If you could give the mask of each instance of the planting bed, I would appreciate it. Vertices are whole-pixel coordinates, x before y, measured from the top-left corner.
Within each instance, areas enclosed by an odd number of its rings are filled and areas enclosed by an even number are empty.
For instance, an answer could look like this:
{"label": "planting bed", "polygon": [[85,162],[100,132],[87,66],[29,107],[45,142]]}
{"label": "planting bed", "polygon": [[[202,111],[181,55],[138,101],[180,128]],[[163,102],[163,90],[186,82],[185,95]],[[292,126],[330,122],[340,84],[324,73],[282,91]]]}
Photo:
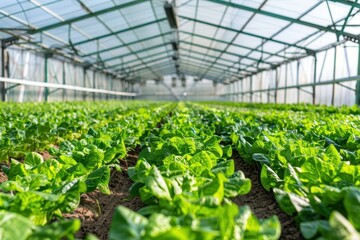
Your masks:
{"label": "planting bed", "polygon": [[[18,109],[4,105],[0,114],[0,148],[1,165],[0,180],[0,239],[59,239],[89,238],[92,233],[92,239],[303,239],[355,239],[359,238],[360,223],[357,216],[360,205],[360,128],[360,117],[357,108],[334,108],[288,105],[280,106],[221,103],[188,103],[106,102],[90,104],[86,103],[19,106]],[[48,115],[49,109],[58,113],[54,116]],[[11,219],[2,224],[1,219]]]}

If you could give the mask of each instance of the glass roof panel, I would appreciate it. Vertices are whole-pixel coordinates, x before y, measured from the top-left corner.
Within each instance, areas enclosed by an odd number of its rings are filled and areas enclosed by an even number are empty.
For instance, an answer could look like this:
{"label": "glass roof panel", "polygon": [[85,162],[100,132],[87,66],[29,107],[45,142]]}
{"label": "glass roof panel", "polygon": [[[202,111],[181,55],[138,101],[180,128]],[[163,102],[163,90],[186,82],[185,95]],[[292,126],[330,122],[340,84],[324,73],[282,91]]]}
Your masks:
{"label": "glass roof panel", "polygon": [[227,7],[226,6],[210,2],[204,1],[199,1],[199,5],[198,8],[203,9],[207,9],[207,11],[198,11],[197,15],[197,19],[201,20],[202,21],[206,21],[210,23],[216,24],[220,24],[222,19],[222,17]]}
{"label": "glass roof panel", "polygon": [[80,4],[76,4],[76,2],[73,2],[68,0],[58,1],[53,1],[53,0],[50,2],[49,0],[49,4],[46,5],[46,9],[47,8],[58,15],[65,19],[69,19],[87,14],[85,10],[81,8]]}
{"label": "glass roof panel", "polygon": [[153,11],[148,11],[151,10],[151,4],[148,2],[142,2],[144,3],[137,4],[126,8],[121,10],[120,11],[125,19],[126,19],[130,26],[133,26],[146,23],[147,22],[156,20],[156,18],[154,15]]}
{"label": "glass roof panel", "polygon": [[[121,56],[131,66],[142,65],[142,59],[146,62],[153,62],[153,69],[143,71],[148,75],[159,74],[165,72],[175,72],[174,61],[170,60],[175,53],[170,42],[176,39],[180,39],[179,48],[180,60],[188,65],[185,69],[212,77],[227,69],[232,72],[237,72],[239,56],[244,56],[241,61],[242,69],[247,65],[252,65],[252,71],[257,71],[270,66],[266,63],[257,64],[259,58],[266,62],[279,63],[293,57],[302,57],[312,53],[304,48],[316,50],[335,43],[337,39],[332,29],[333,19],[340,31],[351,9],[349,5],[334,1],[304,0],[215,0],[211,1],[191,0],[176,0],[176,10],[179,28],[178,32],[170,27],[163,7],[164,1],[102,0],[60,0],[1,0],[0,5],[0,25],[9,28],[23,28],[29,23],[34,30],[26,32],[32,41],[41,42],[46,46],[70,46],[70,40],[84,59],[97,64],[97,55],[108,65],[117,65],[121,63]],[[360,16],[356,7],[352,12],[356,16],[351,16],[344,30],[348,36],[359,34]],[[20,35],[24,33],[14,29],[11,34]],[[287,20],[299,18],[300,22],[292,23]],[[10,35],[1,31],[0,39]],[[63,51],[69,53],[75,51],[69,47]],[[273,35],[288,25],[281,33]],[[316,24],[310,27],[306,22]],[[162,68],[157,67],[159,60]],[[320,27],[328,27],[329,31]],[[295,44],[301,48],[291,46]],[[345,38],[340,35],[340,40]]]}
{"label": "glass roof panel", "polygon": [[285,0],[287,1],[279,0],[269,0],[265,5],[262,9],[262,10],[275,13],[281,15],[293,18],[297,18],[299,17],[305,12],[310,9],[316,4],[319,2],[316,0],[309,0],[303,1],[300,5],[298,0]]}
{"label": "glass roof panel", "polygon": [[290,23],[288,21],[280,20],[275,18],[257,14],[253,19],[246,27],[243,31],[266,37],[270,37],[277,32]]}
{"label": "glass roof panel", "polygon": [[[314,28],[308,27],[298,24],[296,24],[294,23],[285,30],[287,31],[284,31],[275,36],[274,39],[281,41],[283,40],[292,44],[293,44],[307,36],[317,31],[319,31],[318,30]],[[295,34],[288,34],[290,33],[297,33]]]}
{"label": "glass roof panel", "polygon": [[[324,2],[300,19],[302,20],[326,26],[332,25],[332,17],[335,23],[336,22],[345,17],[346,17],[351,7],[343,4],[335,3],[329,1],[328,3],[329,5],[329,9],[325,0]],[[329,11],[330,8],[330,13]],[[331,16],[330,14],[331,11]]]}

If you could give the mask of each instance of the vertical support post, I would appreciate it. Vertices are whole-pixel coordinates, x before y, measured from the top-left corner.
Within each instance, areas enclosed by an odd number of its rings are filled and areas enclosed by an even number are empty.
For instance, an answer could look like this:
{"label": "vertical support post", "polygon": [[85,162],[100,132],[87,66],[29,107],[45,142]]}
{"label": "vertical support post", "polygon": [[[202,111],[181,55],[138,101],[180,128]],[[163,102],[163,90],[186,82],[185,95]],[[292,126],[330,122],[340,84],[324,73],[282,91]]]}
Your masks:
{"label": "vertical support post", "polygon": [[[93,71],[93,87],[95,90],[96,86],[95,88],[96,80],[96,73],[97,72]],[[96,94],[94,91],[93,96],[93,100],[94,102],[96,98]]]}
{"label": "vertical support post", "polygon": [[[107,84],[109,80],[109,75],[105,73],[105,82],[107,86],[109,84]],[[109,94],[106,94],[105,98],[107,99],[105,100],[109,100]],[[111,85],[111,82],[110,83]]]}
{"label": "vertical support post", "polygon": [[313,103],[311,104],[315,105],[316,103],[316,86],[317,70],[317,57],[315,53],[314,58],[314,67],[313,82],[313,86],[312,88],[313,92],[312,96],[313,94],[312,98],[313,96]]}
{"label": "vertical support post", "polygon": [[[1,77],[5,77],[5,45],[4,41],[1,41]],[[0,82],[1,101],[3,101],[3,103],[6,99],[6,93],[5,82]]]}
{"label": "vertical support post", "polygon": [[288,75],[288,63],[286,63],[285,68],[285,81],[284,96],[284,102],[286,105],[287,99],[287,91]]}
{"label": "vertical support post", "polygon": [[253,86],[253,75],[251,75],[250,78],[250,101],[252,104],[253,100],[253,89],[252,91],[253,87],[252,84]]}
{"label": "vertical support post", "polygon": [[[270,94],[271,96],[270,92],[270,88],[271,86],[270,81],[271,77],[269,77],[268,78],[268,86],[267,99],[267,103],[270,103]],[[270,72],[270,76],[271,76],[271,70]]]}
{"label": "vertical support post", "polygon": [[276,68],[275,71],[275,87],[274,98],[274,102],[277,103],[277,97],[278,87],[279,77],[278,72],[278,68]]}
{"label": "vertical support post", "polygon": [[298,59],[297,64],[297,69],[296,82],[298,83],[296,83],[298,87],[297,88],[297,101],[298,105],[300,101],[300,88],[299,86],[300,82],[300,78],[299,80],[300,76],[300,72],[299,74],[300,66],[300,62]]}
{"label": "vertical support post", "polygon": [[[358,81],[357,79],[356,88],[356,104],[359,105],[360,105],[360,78]],[[359,42],[358,51],[358,64],[357,75],[360,76],[360,44]]]}
{"label": "vertical support post", "polygon": [[[48,60],[50,56],[49,53],[45,53],[44,66],[44,82],[47,83],[48,83]],[[49,92],[49,88],[47,87],[45,87],[44,98],[46,103],[48,100]]]}
{"label": "vertical support post", "polygon": [[[62,84],[65,85],[66,85],[66,72],[65,68],[66,66],[65,62],[62,62]],[[62,92],[62,98],[63,102],[65,100],[66,90],[67,89],[63,89]]]}
{"label": "vertical support post", "polygon": [[[336,77],[336,68],[337,52],[337,47],[334,47],[334,55],[333,70],[333,81],[335,81]],[[336,82],[332,83],[332,94],[331,105],[334,106],[335,102],[335,83]]]}
{"label": "vertical support post", "polygon": [[[83,67],[83,87],[86,87],[86,83],[87,69],[86,67]],[[82,97],[84,102],[86,99],[86,92],[83,92]]]}
{"label": "vertical support post", "polygon": [[242,79],[242,83],[241,87],[242,91],[242,101],[243,103],[245,99],[244,86],[244,79]]}
{"label": "vertical support post", "polygon": [[[114,77],[113,76],[109,76],[111,77],[110,80],[110,90],[113,91],[114,89]],[[112,95],[111,98],[114,98],[114,95]]]}
{"label": "vertical support post", "polygon": [[239,80],[237,82],[237,93],[236,97],[237,95],[237,100],[235,101],[240,102],[240,81],[241,81],[239,77]]}

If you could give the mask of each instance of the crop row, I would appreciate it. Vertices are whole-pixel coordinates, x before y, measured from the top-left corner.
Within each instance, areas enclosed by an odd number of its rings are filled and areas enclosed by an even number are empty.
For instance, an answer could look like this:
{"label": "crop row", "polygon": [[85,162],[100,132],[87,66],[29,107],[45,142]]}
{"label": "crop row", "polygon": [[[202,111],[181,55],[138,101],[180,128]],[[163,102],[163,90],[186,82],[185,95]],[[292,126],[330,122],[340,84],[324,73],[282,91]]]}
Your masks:
{"label": "crop row", "polygon": [[[106,194],[110,194],[108,186],[110,178],[110,169],[114,168],[120,171],[119,160],[124,158],[127,153],[127,148],[133,148],[139,144],[140,139],[148,130],[153,128],[168,111],[166,105],[149,109],[135,107],[119,116],[116,110],[105,119],[101,117],[101,109],[98,113],[101,119],[91,118],[88,129],[84,128],[77,133],[79,137],[65,139],[47,150],[54,156],[44,161],[41,155],[35,152],[27,153],[22,161],[12,159],[8,165],[4,165],[2,169],[7,175],[8,180],[0,184],[0,213],[1,217],[0,232],[0,239],[61,239],[65,238],[73,239],[75,233],[80,227],[80,220],[73,220],[63,219],[62,214],[74,211],[79,204],[81,194],[97,189]],[[42,129],[42,118],[38,116],[39,120],[38,129]],[[44,146],[49,142],[41,140],[40,145]],[[70,109],[71,114],[75,114],[76,110]],[[26,141],[19,141],[18,144],[26,144]],[[67,111],[66,107],[62,113],[66,115]],[[89,118],[84,113],[81,118]],[[21,122],[20,118],[16,120],[17,122]],[[15,154],[10,151],[10,156]],[[8,160],[3,157],[3,161]]]}
{"label": "crop row", "polygon": [[[73,212],[79,205],[82,194],[97,190],[105,194],[111,194],[109,189],[110,171],[121,171],[119,161],[125,159],[128,151],[140,147],[141,151],[135,166],[127,169],[128,176],[134,183],[129,190],[132,196],[140,198],[146,206],[136,212],[121,206],[115,210],[109,235],[110,239],[277,239],[280,235],[280,223],[276,215],[266,219],[258,219],[247,206],[237,206],[230,199],[250,192],[252,182],[240,171],[235,171],[232,154],[235,150],[247,164],[254,164],[259,167],[261,183],[266,190],[272,192],[281,209],[287,214],[295,217],[303,236],[307,239],[360,239],[360,222],[357,215],[360,211],[360,120],[357,107],[332,108],[304,105],[257,105],[226,103],[181,103],[113,102],[85,103],[71,103],[37,104],[0,104],[0,163],[9,180],[0,184],[0,239],[73,239],[80,226],[80,221],[76,219],[64,219],[63,214]],[[50,159],[44,159],[41,154],[45,151],[51,155]]]}
{"label": "crop row", "polygon": [[323,107],[321,111],[283,111],[243,108],[236,105],[226,104],[230,107],[224,109],[224,105],[218,104],[213,109],[203,106],[204,114],[208,114],[210,122],[218,121],[217,132],[226,140],[232,143],[234,147],[239,153],[245,162],[258,164],[261,169],[261,181],[264,188],[269,191],[273,191],[276,199],[282,210],[288,214],[296,216],[302,235],[307,239],[312,239],[320,237],[327,239],[360,239],[360,219],[358,215],[360,208],[360,129],[358,129],[360,118],[356,115],[336,113]]}

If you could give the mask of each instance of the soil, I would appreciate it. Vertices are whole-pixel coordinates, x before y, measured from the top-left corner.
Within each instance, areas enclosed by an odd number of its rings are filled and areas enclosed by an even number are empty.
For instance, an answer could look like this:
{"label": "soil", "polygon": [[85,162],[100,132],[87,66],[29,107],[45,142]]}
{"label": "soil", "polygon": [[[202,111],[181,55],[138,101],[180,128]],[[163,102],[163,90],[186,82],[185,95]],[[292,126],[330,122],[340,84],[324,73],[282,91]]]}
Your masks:
{"label": "soil", "polygon": [[304,239],[301,234],[297,225],[293,217],[288,215],[281,210],[276,201],[274,197],[273,193],[267,191],[263,188],[259,179],[260,171],[256,165],[252,165],[244,162],[238,154],[234,153],[233,157],[235,162],[235,166],[236,170],[240,170],[244,173],[246,177],[250,179],[252,183],[251,191],[247,195],[239,196],[233,199],[234,202],[240,206],[247,205],[251,208],[252,212],[259,218],[265,218],[269,217],[273,215],[277,215],[281,223],[282,230],[280,239],[285,240],[299,240]]}
{"label": "soil", "polygon": [[8,179],[5,173],[3,173],[0,169],[0,183],[7,181]]}
{"label": "soil", "polygon": [[89,233],[93,234],[102,240],[108,239],[108,234],[113,214],[117,206],[121,205],[129,208],[135,211],[139,210],[139,209],[144,206],[139,197],[129,199],[129,188],[131,187],[132,183],[127,174],[127,167],[135,165],[137,157],[135,150],[134,152],[130,152],[125,160],[121,162],[122,172],[112,170],[109,186],[111,193],[110,195],[106,195],[96,190],[96,191],[82,195],[80,205],[73,213],[63,215],[67,218],[76,218],[81,220],[81,229],[75,236],[82,239]]}
{"label": "soil", "polygon": [[43,158],[45,161],[51,158],[53,158],[53,157],[49,152],[45,150],[46,151],[40,152],[39,153]]}

